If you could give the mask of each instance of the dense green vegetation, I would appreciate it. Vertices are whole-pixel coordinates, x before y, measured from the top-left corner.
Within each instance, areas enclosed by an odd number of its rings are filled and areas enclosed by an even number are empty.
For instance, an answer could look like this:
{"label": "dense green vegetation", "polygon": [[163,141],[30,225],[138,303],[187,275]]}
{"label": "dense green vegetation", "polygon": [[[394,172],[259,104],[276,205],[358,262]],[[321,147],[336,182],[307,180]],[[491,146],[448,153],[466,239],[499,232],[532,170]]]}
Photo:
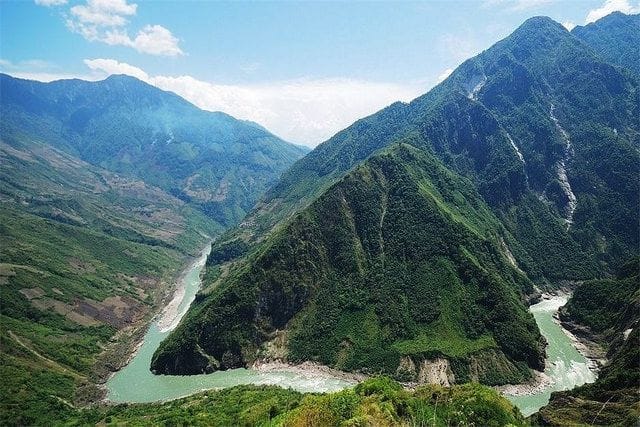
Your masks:
{"label": "dense green vegetation", "polygon": [[629,303],[640,296],[639,291],[640,258],[636,258],[622,266],[616,278],[589,281],[582,284],[576,289],[571,298],[561,312],[561,319],[571,321],[589,327],[592,332],[608,337],[617,333],[619,329],[633,322],[634,306]]}
{"label": "dense green vegetation", "polygon": [[72,412],[70,407],[96,398],[99,394],[95,386],[113,367],[123,362],[122,353],[130,350],[126,338],[135,326],[142,326],[152,307],[158,303],[188,256],[195,255],[211,236],[218,232],[219,226],[178,199],[139,181],[123,178],[103,169],[91,166],[46,144],[31,140],[23,135],[6,134],[0,142],[0,200],[0,383],[0,425],[46,424],[47,417],[62,420]]}
{"label": "dense green vegetation", "polygon": [[201,210],[224,226],[236,224],[253,205],[257,199],[279,176],[286,168],[305,153],[305,149],[285,142],[254,123],[238,120],[223,113],[203,111],[174,94],[160,90],[129,76],[112,76],[103,81],[64,80],[45,83],[17,79],[0,74],[0,88],[3,137],[14,132],[25,134],[31,138],[40,139],[87,162],[124,175],[136,177],[161,188]]}
{"label": "dense green vegetation", "polygon": [[[338,369],[388,373],[414,380],[423,374],[422,361],[448,357],[457,381],[479,380],[486,383],[518,382],[528,377],[528,367],[541,367],[542,353],[538,329],[519,298],[520,292],[531,292],[531,282],[510,264],[500,242],[507,233],[468,181],[445,168],[437,159],[406,144],[397,144],[365,162],[330,189],[269,239],[244,268],[238,269],[203,298],[198,299],[190,315],[156,353],[151,367],[160,373],[191,373],[242,366],[258,357],[270,357],[269,349],[260,347],[285,329],[289,361],[315,360]],[[471,360],[483,357],[485,365],[479,372],[470,370]],[[402,359],[414,368],[398,371]]]}
{"label": "dense green vegetation", "polygon": [[533,419],[537,422],[557,426],[578,424],[593,425],[636,425],[640,416],[640,398],[638,393],[640,383],[640,258],[636,258],[624,264],[620,270],[617,278],[587,282],[578,287],[562,314],[562,319],[586,326],[595,334],[595,338],[606,347],[609,361],[600,371],[597,381],[567,392],[554,393],[548,406],[544,407]]}
{"label": "dense green vegetation", "polygon": [[[342,369],[380,372],[413,378],[423,360],[446,357],[458,381],[477,379],[491,384],[525,379],[528,367],[540,366],[539,334],[520,301],[533,292],[532,282],[545,288],[566,280],[587,280],[605,276],[638,251],[639,236],[628,227],[640,222],[640,175],[638,82],[631,72],[610,64],[586,43],[552,20],[539,17],[528,20],[509,37],[464,63],[442,84],[408,104],[398,103],[359,121],[328,140],[290,168],[243,224],[225,234],[209,257],[210,281],[183,323],[157,352],[152,366],[159,372],[190,373],[241,366],[258,357],[284,356],[293,361],[314,360]],[[479,364],[490,367],[481,373],[468,369]],[[622,29],[611,37],[624,37],[626,30]]]}
{"label": "dense green vegetation", "polygon": [[640,15],[629,15],[619,12],[615,12],[585,26],[577,26],[572,30],[572,34],[581,39],[591,47],[601,56],[609,62],[623,67],[640,75],[640,49],[637,48],[640,44]]}
{"label": "dense green vegetation", "polygon": [[126,405],[82,411],[66,422],[69,426],[102,423],[109,425],[154,425],[173,426],[177,425],[220,426],[300,426],[373,425],[377,426],[410,425],[444,426],[449,425],[515,426],[526,425],[517,409],[491,389],[475,384],[445,388],[434,386],[422,387],[413,392],[406,391],[397,383],[380,376],[366,381],[353,388],[330,394],[303,394],[271,386],[241,386],[219,391],[213,391],[158,405]]}
{"label": "dense green vegetation", "polygon": [[[322,194],[330,185],[377,150],[401,140],[435,154],[449,168],[472,180],[481,195],[524,250],[513,254],[530,277],[538,282],[596,278],[617,268],[620,261],[634,255],[640,244],[638,234],[629,232],[628,225],[640,222],[640,187],[636,178],[640,172],[640,157],[637,148],[640,133],[638,95],[638,80],[626,70],[609,64],[595,44],[593,48],[567,31],[559,24],[547,18],[529,19],[510,36],[458,67],[449,78],[428,93],[407,104],[396,103],[338,133],[291,167],[267,194],[264,201],[238,229],[228,235],[258,242],[278,224]],[[621,52],[636,50],[637,44],[626,42],[638,35],[630,21],[637,22],[636,16],[619,25],[615,18],[606,44]],[[577,208],[570,219],[571,208],[558,168],[564,164],[569,185],[577,200]],[[620,57],[628,58],[634,55],[620,53]],[[566,219],[574,220],[568,229]]]}

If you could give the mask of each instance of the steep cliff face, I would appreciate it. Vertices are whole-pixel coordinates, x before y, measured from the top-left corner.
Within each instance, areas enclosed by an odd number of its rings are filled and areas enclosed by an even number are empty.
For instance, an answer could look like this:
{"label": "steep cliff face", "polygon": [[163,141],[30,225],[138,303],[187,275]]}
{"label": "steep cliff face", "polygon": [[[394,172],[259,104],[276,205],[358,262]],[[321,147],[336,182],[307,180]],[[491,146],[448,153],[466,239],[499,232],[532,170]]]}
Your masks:
{"label": "steep cliff face", "polygon": [[471,356],[494,354],[506,364],[482,378],[491,383],[524,380],[528,375],[528,367],[541,368],[543,357],[540,334],[518,295],[532,289],[530,280],[512,266],[499,240],[513,241],[467,180],[448,170],[430,154],[404,144],[397,144],[375,156],[346,176],[262,245],[245,268],[220,283],[180,326],[175,338],[168,339],[155,354],[152,366],[159,373],[192,373],[243,366],[262,356],[281,335],[278,331],[285,330],[288,361],[314,360],[342,370],[397,373],[403,357],[418,367],[404,379],[443,383],[470,379]]}

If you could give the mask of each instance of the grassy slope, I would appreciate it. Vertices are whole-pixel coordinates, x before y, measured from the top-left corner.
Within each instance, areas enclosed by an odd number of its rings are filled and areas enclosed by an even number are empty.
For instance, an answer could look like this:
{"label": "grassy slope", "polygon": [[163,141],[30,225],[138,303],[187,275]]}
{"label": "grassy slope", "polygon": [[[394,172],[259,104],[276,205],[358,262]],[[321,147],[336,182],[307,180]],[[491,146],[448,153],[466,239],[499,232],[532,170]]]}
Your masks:
{"label": "grassy slope", "polygon": [[491,389],[475,384],[445,388],[435,386],[418,388],[415,392],[404,391],[400,385],[386,378],[374,378],[361,383],[354,388],[335,393],[319,395],[311,394],[303,395],[294,391],[271,386],[241,386],[220,391],[208,392],[160,405],[130,405],[82,412],[69,421],[69,425],[103,422],[108,425],[179,425],[183,424],[209,426],[297,426],[374,425],[379,426],[416,425],[444,426],[448,425],[519,426],[526,424],[517,409]]}
{"label": "grassy slope", "polygon": [[[275,337],[275,331],[287,329],[289,360],[315,360],[340,369],[395,373],[403,355],[412,358],[417,367],[422,360],[442,356],[450,358],[459,382],[474,378],[490,384],[526,379],[528,366],[539,367],[541,355],[538,329],[519,298],[520,291],[531,291],[531,283],[511,266],[498,243],[499,236],[507,234],[468,181],[447,170],[434,157],[402,143],[374,157],[343,179],[261,245],[247,264],[232,270],[208,295],[201,295],[187,318],[155,354],[152,367],[160,372],[187,373],[240,366],[260,356],[259,345]],[[488,352],[496,356],[483,373],[469,371],[470,357]],[[197,346],[216,360],[205,360]]]}
{"label": "grassy slope", "polygon": [[[213,235],[220,227],[162,191],[89,165],[44,144],[19,136],[5,136],[0,143],[0,160],[3,165],[0,174],[0,374],[2,384],[0,398],[0,425],[48,424],[49,417],[63,417],[76,401],[90,400],[97,390],[91,386],[108,366],[122,361],[122,354],[103,353],[106,347],[117,353],[115,333],[140,323],[163,295],[172,279],[186,258],[205,243],[204,233]],[[86,302],[102,312],[82,310]],[[97,358],[102,352],[101,365],[96,365]],[[125,336],[118,334],[118,343]]]}

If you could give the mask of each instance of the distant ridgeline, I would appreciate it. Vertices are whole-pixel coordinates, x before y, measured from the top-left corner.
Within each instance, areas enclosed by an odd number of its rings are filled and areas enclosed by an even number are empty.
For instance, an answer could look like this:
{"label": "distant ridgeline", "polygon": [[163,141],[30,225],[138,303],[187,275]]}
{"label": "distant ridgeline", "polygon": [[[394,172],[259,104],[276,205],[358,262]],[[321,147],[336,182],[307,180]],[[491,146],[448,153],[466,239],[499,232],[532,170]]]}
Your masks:
{"label": "distant ridgeline", "polygon": [[305,154],[305,149],[283,141],[255,123],[236,119],[224,113],[203,111],[173,93],[163,91],[130,76],[114,75],[103,81],[62,80],[46,83],[18,79],[0,74],[0,90],[2,94],[2,136],[19,135],[44,141],[87,162],[124,175],[136,177],[162,189],[194,206],[225,227],[236,224],[271,184],[295,161]]}
{"label": "distant ridgeline", "polygon": [[[407,104],[396,103],[347,127],[293,165],[240,225],[220,237],[209,257],[204,287],[182,323],[155,353],[151,369],[164,374],[192,374],[249,365],[257,359],[311,360],[344,370],[388,373],[401,380],[449,383],[476,380],[491,385],[525,380],[544,363],[544,344],[525,302],[539,288],[552,288],[560,283],[606,277],[639,251],[640,87],[637,69],[627,68],[629,55],[637,55],[638,17],[615,14],[571,33],[550,18],[530,18],[510,36],[463,64],[435,89]],[[596,34],[606,30],[606,41]]]}
{"label": "distant ridgeline", "polygon": [[280,173],[303,154],[303,150],[279,139],[257,125],[222,114],[202,111],[175,95],[160,90],[127,76],[114,76],[100,83],[71,80],[43,83],[0,76],[0,385],[0,425],[47,425],[76,411],[70,404],[100,399],[100,391],[94,385],[127,360],[121,356],[132,350],[132,328],[145,325],[154,309],[161,302],[188,257],[197,255],[203,246],[230,224],[236,223]]}

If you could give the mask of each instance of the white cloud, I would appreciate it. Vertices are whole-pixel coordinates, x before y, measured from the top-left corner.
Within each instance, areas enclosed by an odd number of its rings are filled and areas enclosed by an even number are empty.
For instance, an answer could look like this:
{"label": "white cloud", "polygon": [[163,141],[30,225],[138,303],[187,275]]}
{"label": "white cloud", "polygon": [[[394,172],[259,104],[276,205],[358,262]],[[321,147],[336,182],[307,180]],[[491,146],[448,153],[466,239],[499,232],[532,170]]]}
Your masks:
{"label": "white cloud", "polygon": [[126,17],[135,15],[137,10],[137,4],[129,4],[124,0],[88,0],[86,5],[77,5],[70,8],[71,14],[81,23],[86,25],[105,26],[124,26],[127,22]]}
{"label": "white cloud", "polygon": [[135,38],[130,38],[126,31],[115,29],[107,31],[99,40],[110,45],[120,45],[134,48],[139,52],[155,55],[172,56],[182,55],[183,51],[178,46],[179,40],[167,29],[159,25],[148,25],[139,31]]}
{"label": "white cloud", "polygon": [[46,7],[57,6],[63,5],[67,3],[67,0],[35,0],[35,4]]}
{"label": "white cloud", "polygon": [[179,76],[151,76],[140,68],[111,59],[85,59],[85,64],[94,72],[94,76],[114,74],[128,74],[164,90],[172,91],[203,109],[211,111],[222,111],[238,118],[256,121],[286,140],[311,146],[315,146],[358,119],[371,114],[396,101],[408,101],[427,91],[428,87],[418,84],[400,84],[384,82],[375,82],[342,78],[324,79],[300,79],[248,85],[228,85],[205,82],[187,75]]}
{"label": "white cloud", "polygon": [[129,3],[125,0],[87,0],[86,4],[73,6],[69,10],[71,15],[66,17],[66,25],[70,30],[79,34],[89,41],[98,41],[114,46],[124,46],[133,48],[139,52],[153,55],[170,56],[182,55],[184,53],[179,46],[179,40],[166,28],[160,25],[145,25],[133,38],[129,36],[127,28],[129,23],[128,19],[136,14],[138,5],[134,3]]}
{"label": "white cloud", "polygon": [[103,59],[99,58],[90,60],[86,58],[83,62],[93,71],[96,71],[107,75],[118,74],[126,74],[147,82],[150,80],[148,74],[141,69],[137,67],[111,59]]}
{"label": "white cloud", "polygon": [[629,0],[606,0],[601,7],[594,9],[589,11],[585,20],[585,23],[588,24],[596,21],[603,17],[608,15],[613,12],[618,11],[627,14],[631,14],[640,13],[640,2],[635,5],[635,6],[630,3]]}
{"label": "white cloud", "polygon": [[131,42],[131,46],[140,52],[155,55],[160,55],[171,56],[182,55],[183,51],[179,48],[178,44],[179,40],[167,29],[159,25],[147,25],[141,30]]}
{"label": "white cloud", "polygon": [[555,2],[555,0],[485,0],[483,3],[483,7],[488,8],[492,8],[499,7],[511,11],[523,11],[527,10],[536,9],[548,4]]}
{"label": "white cloud", "polygon": [[450,76],[449,75],[455,70],[452,68],[448,68],[445,70],[438,76],[437,81],[439,83],[440,83]]}
{"label": "white cloud", "polygon": [[577,26],[576,25],[574,22],[570,21],[563,21],[562,24],[568,31],[570,31]]}

